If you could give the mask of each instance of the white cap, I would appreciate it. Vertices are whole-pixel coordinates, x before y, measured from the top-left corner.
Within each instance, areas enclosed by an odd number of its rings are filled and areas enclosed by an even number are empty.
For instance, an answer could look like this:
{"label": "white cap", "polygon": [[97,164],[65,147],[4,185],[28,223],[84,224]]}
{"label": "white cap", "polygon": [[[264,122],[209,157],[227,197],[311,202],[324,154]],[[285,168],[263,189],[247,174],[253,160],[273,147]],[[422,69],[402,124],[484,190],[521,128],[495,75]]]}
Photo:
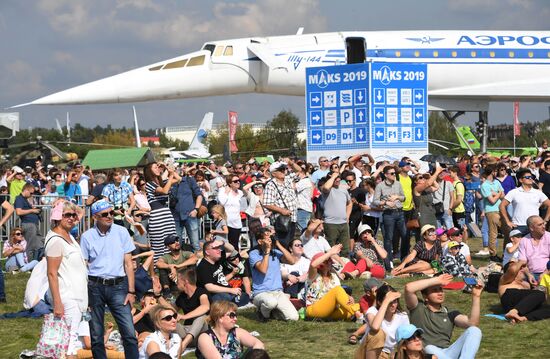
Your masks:
{"label": "white cap", "polygon": [[369,230],[372,231],[372,228],[367,224],[360,224],[358,227],[357,231],[359,236],[365,231]]}
{"label": "white cap", "polygon": [[270,165],[269,170],[270,172],[274,172],[282,168],[286,168],[287,166],[287,164],[283,162],[276,161]]}
{"label": "white cap", "polygon": [[17,166],[13,166],[12,169],[13,172],[18,173],[24,173],[24,171],[21,167]]}

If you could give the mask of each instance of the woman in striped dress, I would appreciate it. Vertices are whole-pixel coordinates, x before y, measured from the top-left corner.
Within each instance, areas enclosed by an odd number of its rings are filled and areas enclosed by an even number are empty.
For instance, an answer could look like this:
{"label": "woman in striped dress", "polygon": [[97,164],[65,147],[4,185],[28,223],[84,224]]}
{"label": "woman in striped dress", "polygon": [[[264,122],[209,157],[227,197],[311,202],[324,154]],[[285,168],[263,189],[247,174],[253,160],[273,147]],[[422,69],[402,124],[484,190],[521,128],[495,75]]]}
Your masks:
{"label": "woman in striped dress", "polygon": [[168,179],[163,181],[162,175],[166,169],[165,165],[160,163],[150,163],[144,169],[144,177],[147,182],[146,187],[146,191],[147,199],[151,207],[148,228],[151,249],[154,251],[154,262],[163,255],[168,252],[164,244],[164,239],[167,235],[172,234],[176,235],[175,222],[172,214],[168,206],[168,194],[172,185],[179,182],[182,178],[174,171],[168,168]]}

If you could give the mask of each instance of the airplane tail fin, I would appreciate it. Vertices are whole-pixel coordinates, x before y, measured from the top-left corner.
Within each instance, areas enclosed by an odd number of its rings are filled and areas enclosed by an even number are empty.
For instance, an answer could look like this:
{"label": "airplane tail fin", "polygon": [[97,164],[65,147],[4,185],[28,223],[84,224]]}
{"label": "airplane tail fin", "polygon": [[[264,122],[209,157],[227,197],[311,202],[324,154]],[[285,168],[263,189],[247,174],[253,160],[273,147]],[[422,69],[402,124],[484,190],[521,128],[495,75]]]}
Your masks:
{"label": "airplane tail fin", "polygon": [[459,141],[460,147],[462,149],[468,149],[467,143],[472,149],[479,149],[480,147],[480,143],[471,131],[470,127],[466,126],[462,126],[457,128],[457,131],[459,131],[463,138],[466,140],[467,144],[462,140],[461,136],[457,136]]}
{"label": "airplane tail fin", "polygon": [[193,138],[187,151],[195,153],[201,153],[208,154],[208,156],[204,156],[209,158],[209,151],[205,143],[208,133],[212,129],[213,119],[213,113],[208,111],[205,115],[198,129]]}

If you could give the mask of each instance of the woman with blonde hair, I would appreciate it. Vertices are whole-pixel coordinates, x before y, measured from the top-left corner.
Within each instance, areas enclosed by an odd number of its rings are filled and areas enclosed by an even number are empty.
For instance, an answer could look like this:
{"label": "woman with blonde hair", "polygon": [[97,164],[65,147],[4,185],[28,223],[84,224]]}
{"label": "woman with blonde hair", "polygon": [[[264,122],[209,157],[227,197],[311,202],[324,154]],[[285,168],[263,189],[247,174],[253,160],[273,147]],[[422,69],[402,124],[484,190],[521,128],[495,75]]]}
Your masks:
{"label": "woman with blonde hair", "polygon": [[218,204],[213,206],[210,211],[211,212],[211,216],[214,221],[213,226],[214,228],[209,232],[212,236],[209,240],[220,240],[224,242],[224,248],[227,254],[231,255],[235,251],[235,247],[228,241],[228,234],[229,232],[227,224],[227,216],[224,207]]}
{"label": "woman with blonde hair", "polygon": [[173,359],[178,359],[181,355],[181,337],[176,333],[177,319],[178,315],[173,307],[166,305],[159,304],[152,308],[149,315],[152,320],[155,327],[155,331],[146,337],[140,349],[139,355],[139,359],[147,359],[155,353],[161,352],[169,355]]}
{"label": "woman with blonde hair", "polygon": [[245,330],[236,326],[237,316],[237,304],[226,301],[217,301],[211,304],[210,311],[207,321],[209,327],[207,331],[201,334],[198,339],[198,344],[196,352],[196,357],[200,359],[216,359],[220,358],[227,359],[236,359],[240,358],[242,351],[242,345],[255,349],[264,349],[264,344],[258,339]]}
{"label": "woman with blonde hair", "polygon": [[395,359],[437,359],[437,356],[425,353],[423,345],[422,336],[424,332],[421,328],[417,328],[414,324],[406,324],[398,327],[396,333],[396,338],[398,345],[395,354]]}
{"label": "woman with blonde hair", "polygon": [[62,199],[56,203],[51,214],[52,228],[45,237],[45,252],[47,267],[47,274],[49,285],[48,298],[50,303],[53,303],[53,313],[55,317],[63,318],[69,327],[69,344],[66,354],[68,358],[76,358],[77,352],[78,330],[82,315],[88,309],[87,268],[79,244],[70,233],[73,227],[78,223],[80,210],[78,206]]}
{"label": "woman with blonde hair", "polygon": [[26,272],[32,270],[38,263],[37,259],[29,262],[26,253],[27,243],[23,235],[23,231],[21,227],[16,227],[11,230],[9,238],[4,244],[2,255],[7,258],[5,265],[7,272],[16,271]]}

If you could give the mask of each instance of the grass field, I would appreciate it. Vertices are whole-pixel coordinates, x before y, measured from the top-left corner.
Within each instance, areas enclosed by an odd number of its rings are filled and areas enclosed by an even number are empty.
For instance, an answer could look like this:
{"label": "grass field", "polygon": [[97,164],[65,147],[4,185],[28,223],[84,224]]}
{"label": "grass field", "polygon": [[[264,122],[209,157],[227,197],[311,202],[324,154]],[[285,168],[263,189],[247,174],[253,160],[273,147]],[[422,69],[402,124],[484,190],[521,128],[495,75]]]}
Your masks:
{"label": "grass field", "polygon": [[[265,324],[257,322],[253,310],[240,313],[238,324],[249,331],[258,331],[268,350],[273,358],[351,358],[357,346],[347,345],[347,337],[358,326],[353,323],[309,321],[290,323],[271,321]],[[550,347],[550,320],[525,323],[514,326],[506,322],[482,316],[480,324],[483,334],[483,339],[477,358],[542,358],[549,357]],[[33,349],[37,342],[41,326],[41,320],[25,319],[0,320],[0,359],[18,358],[22,349]],[[20,310],[26,281],[28,274],[16,274],[5,273],[7,296],[9,303],[0,305],[0,313]],[[472,297],[459,291],[446,291],[446,303],[448,307],[469,314]],[[498,295],[483,292],[481,314],[501,313]],[[356,299],[362,292],[362,280],[354,280],[346,284],[351,284]],[[397,288],[401,290],[408,279],[391,279],[387,281]],[[479,240],[474,239],[469,242],[473,253],[479,249]],[[454,333],[455,338],[461,334],[462,330],[456,329]],[[476,267],[486,261],[475,260]],[[191,353],[188,357],[194,357]]]}

